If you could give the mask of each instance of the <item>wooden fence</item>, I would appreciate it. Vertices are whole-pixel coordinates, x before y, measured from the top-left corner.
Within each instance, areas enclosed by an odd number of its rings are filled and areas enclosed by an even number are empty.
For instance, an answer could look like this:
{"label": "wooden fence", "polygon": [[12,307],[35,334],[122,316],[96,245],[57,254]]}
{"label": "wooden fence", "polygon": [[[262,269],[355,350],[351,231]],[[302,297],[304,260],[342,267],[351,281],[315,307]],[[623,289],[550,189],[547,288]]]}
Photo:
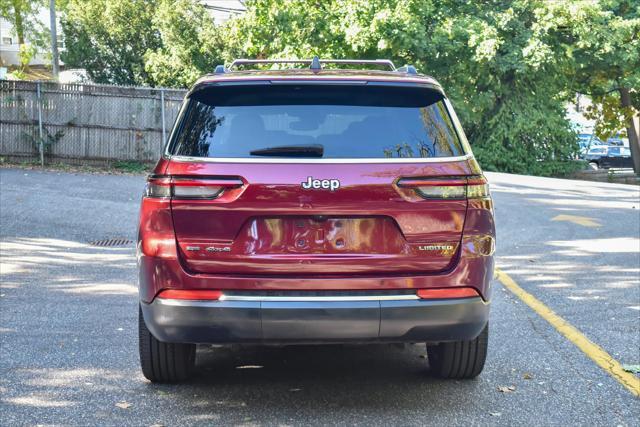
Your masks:
{"label": "wooden fence", "polygon": [[61,84],[50,82],[36,82],[0,80],[0,156],[29,159],[63,159],[78,163],[88,162],[108,163],[113,161],[128,160],[143,162],[152,162],[158,159],[167,136],[173,124],[186,91],[169,89],[75,84]]}

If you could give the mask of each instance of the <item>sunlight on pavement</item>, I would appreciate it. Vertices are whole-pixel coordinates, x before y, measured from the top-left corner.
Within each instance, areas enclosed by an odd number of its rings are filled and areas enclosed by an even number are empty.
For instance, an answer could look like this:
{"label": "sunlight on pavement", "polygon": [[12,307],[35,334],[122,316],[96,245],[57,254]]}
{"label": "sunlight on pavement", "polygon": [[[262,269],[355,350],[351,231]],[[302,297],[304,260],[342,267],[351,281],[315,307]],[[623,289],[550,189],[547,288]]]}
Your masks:
{"label": "sunlight on pavement", "polygon": [[633,253],[640,252],[640,239],[628,237],[621,237],[619,238],[597,239],[589,239],[565,241],[550,241],[546,243],[547,245],[564,248],[568,248],[569,250],[558,252],[564,255],[576,256],[587,255],[584,253]]}
{"label": "sunlight on pavement", "polygon": [[35,369],[23,370],[34,376],[33,378],[26,380],[25,384],[32,386],[45,387],[53,387],[78,386],[80,381],[89,381],[93,379],[104,379],[106,373],[104,370],[90,369],[80,369]]}
{"label": "sunlight on pavement", "polygon": [[130,284],[115,283],[113,284],[95,284],[72,286],[66,288],[58,286],[55,287],[61,291],[66,293],[81,294],[115,295],[118,294],[129,294],[134,295],[138,294],[138,287]]}
{"label": "sunlight on pavement", "polygon": [[574,284],[564,283],[552,283],[548,284],[538,285],[539,287],[544,288],[564,288],[575,287],[575,285]]}
{"label": "sunlight on pavement", "polygon": [[609,283],[605,284],[605,288],[614,289],[629,289],[637,287],[637,281],[628,280],[626,281],[617,282],[613,283]]}
{"label": "sunlight on pavement", "polygon": [[491,185],[505,185],[507,189],[517,186],[546,189],[554,189],[548,191],[567,191],[575,193],[580,193],[584,196],[589,194],[600,195],[604,193],[609,197],[613,196],[628,195],[632,193],[640,194],[640,188],[633,185],[563,179],[526,175],[512,174],[496,172],[484,172],[489,179]]}
{"label": "sunlight on pavement", "polygon": [[18,238],[14,239],[4,239],[0,244],[0,270],[1,274],[29,273],[35,265],[72,265],[77,266],[85,264],[102,263],[110,263],[121,266],[128,264],[136,264],[131,255],[134,249],[130,247],[108,248],[98,248],[82,243],[64,240],[47,238]]}
{"label": "sunlight on pavement", "polygon": [[[113,271],[133,268],[135,264],[134,247],[97,247],[84,243],[59,239],[45,238],[14,238],[3,240],[0,244],[0,271],[2,278],[1,289],[19,288],[25,282],[25,278],[40,278],[41,286],[57,291],[69,294],[88,295],[136,295],[139,291],[134,284],[121,281],[106,283],[88,273],[94,271],[96,267],[107,268]],[[49,272],[46,277],[42,277],[43,267]],[[72,274],[55,274],[60,271],[72,272]]]}
{"label": "sunlight on pavement", "polygon": [[636,201],[632,202],[604,200],[584,199],[565,199],[537,198],[528,198],[527,201],[556,206],[571,206],[577,208],[602,209],[640,209],[640,204]]}
{"label": "sunlight on pavement", "polygon": [[568,296],[567,298],[571,300],[577,301],[592,300],[598,300],[607,298],[605,296],[593,295],[588,295],[586,296]]}
{"label": "sunlight on pavement", "polygon": [[69,401],[65,400],[54,400],[46,396],[42,395],[31,395],[31,396],[8,398],[5,401],[19,405],[23,405],[37,407],[66,407],[74,405],[74,402]]}
{"label": "sunlight on pavement", "polygon": [[530,281],[535,282],[533,281],[548,282],[553,281],[562,280],[562,277],[543,274],[535,274],[537,275],[527,277],[527,280]]}

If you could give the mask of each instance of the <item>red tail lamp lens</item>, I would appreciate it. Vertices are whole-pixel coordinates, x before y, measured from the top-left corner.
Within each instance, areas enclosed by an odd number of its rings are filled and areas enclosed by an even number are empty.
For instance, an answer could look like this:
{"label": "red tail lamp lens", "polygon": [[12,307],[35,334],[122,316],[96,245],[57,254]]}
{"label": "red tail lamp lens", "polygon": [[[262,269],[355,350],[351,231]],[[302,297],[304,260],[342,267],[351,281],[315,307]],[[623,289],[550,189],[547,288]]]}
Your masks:
{"label": "red tail lamp lens", "polygon": [[448,288],[426,289],[421,289],[417,290],[417,296],[422,299],[446,299],[467,298],[476,297],[480,296],[477,290],[473,288],[469,287],[460,287],[456,288]]}
{"label": "red tail lamp lens", "polygon": [[144,194],[146,197],[157,198],[167,198],[171,196],[171,182],[170,178],[162,177],[157,178],[149,178],[146,185]]}
{"label": "red tail lamp lens", "polygon": [[222,291],[216,290],[187,290],[171,289],[167,289],[160,292],[156,297],[163,299],[191,300],[219,300],[222,295]]}
{"label": "red tail lamp lens", "polygon": [[196,199],[215,199],[221,196],[226,189],[234,189],[244,186],[243,180],[236,178],[227,178],[223,179],[209,178],[185,178],[161,176],[153,176],[148,179],[145,191],[145,196],[153,198]]}
{"label": "red tail lamp lens", "polygon": [[401,188],[411,188],[420,196],[425,199],[472,199],[489,197],[489,188],[486,179],[482,176],[471,176],[469,177],[455,177],[443,178],[439,177],[427,178],[404,178],[398,181],[397,185]]}

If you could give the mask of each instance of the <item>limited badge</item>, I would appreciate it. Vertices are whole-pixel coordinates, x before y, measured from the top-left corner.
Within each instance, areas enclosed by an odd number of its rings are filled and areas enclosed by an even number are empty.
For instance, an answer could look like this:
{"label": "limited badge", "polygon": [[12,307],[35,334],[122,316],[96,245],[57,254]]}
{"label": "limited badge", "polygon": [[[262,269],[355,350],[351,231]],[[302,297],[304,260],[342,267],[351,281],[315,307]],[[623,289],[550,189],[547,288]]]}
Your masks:
{"label": "limited badge", "polygon": [[450,245],[432,244],[434,245],[422,245],[418,246],[418,250],[423,251],[452,251],[454,248],[454,246]]}

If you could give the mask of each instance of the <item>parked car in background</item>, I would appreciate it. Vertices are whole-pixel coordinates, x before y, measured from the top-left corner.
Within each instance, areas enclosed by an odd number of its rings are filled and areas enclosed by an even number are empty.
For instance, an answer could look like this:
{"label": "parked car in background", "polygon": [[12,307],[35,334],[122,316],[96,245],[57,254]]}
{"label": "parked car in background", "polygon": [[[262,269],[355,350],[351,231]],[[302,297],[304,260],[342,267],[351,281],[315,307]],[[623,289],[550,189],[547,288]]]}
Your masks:
{"label": "parked car in background", "polygon": [[581,152],[586,153],[591,147],[596,146],[601,146],[607,144],[601,140],[596,136],[592,134],[582,133],[578,135],[578,141],[580,148]]}
{"label": "parked car in background", "polygon": [[594,169],[625,168],[632,168],[633,165],[629,148],[621,146],[593,146],[585,154],[584,159],[589,162],[589,165]]}
{"label": "parked car in background", "polygon": [[86,70],[82,69],[68,69],[60,72],[59,74],[58,81],[59,83],[74,84],[92,84],[91,79]]}
{"label": "parked car in background", "polygon": [[611,137],[613,138],[608,138],[606,142],[607,145],[616,146],[623,146],[624,144],[623,140],[621,138],[617,137]]}
{"label": "parked car in background", "polygon": [[616,133],[616,134],[606,139],[605,145],[623,146],[627,147],[629,146],[627,138],[622,138],[621,134],[620,133]]}

